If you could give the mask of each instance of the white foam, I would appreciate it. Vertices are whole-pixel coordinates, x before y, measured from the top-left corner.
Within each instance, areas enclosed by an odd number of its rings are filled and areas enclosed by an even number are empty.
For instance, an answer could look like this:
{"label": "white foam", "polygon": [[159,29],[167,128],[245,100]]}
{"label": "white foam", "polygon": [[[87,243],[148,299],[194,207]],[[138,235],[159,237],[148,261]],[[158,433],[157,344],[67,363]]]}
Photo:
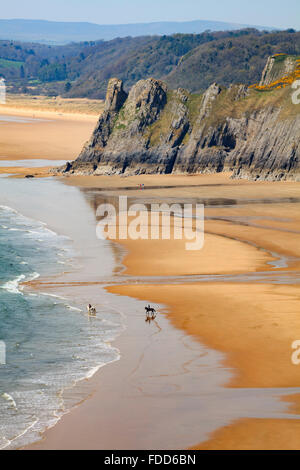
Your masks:
{"label": "white foam", "polygon": [[66,309],[67,308],[70,310],[75,311],[82,312],[82,310],[78,308],[74,307],[70,305],[66,305]]}
{"label": "white foam", "polygon": [[18,294],[22,294],[22,293],[19,289],[19,285],[21,281],[22,281],[26,278],[24,274],[22,274],[13,280],[7,282],[1,286],[0,287],[10,293]]}
{"label": "white foam", "polygon": [[15,437],[13,439],[9,440],[5,438],[7,444],[0,448],[0,450],[4,450],[6,448],[10,446],[16,441],[22,437],[26,434],[37,424],[39,420],[37,419],[32,423],[23,431]]}
{"label": "white foam", "polygon": [[11,395],[7,393],[4,393],[0,396],[4,399],[8,402],[9,402],[12,408],[16,411],[18,410],[17,406],[15,401]]}
{"label": "white foam", "polygon": [[[57,233],[48,227],[46,223],[29,218],[25,216],[16,210],[8,206],[0,205],[0,210],[4,210],[5,212],[13,214],[19,218],[23,226],[28,227],[24,229],[25,228],[13,227],[8,229],[11,231],[22,231],[26,232],[35,236],[41,237],[41,235],[48,238],[51,237],[56,238],[58,237],[65,240],[70,240],[70,238],[66,236],[57,234]],[[18,219],[14,218],[14,220],[16,223]],[[1,226],[7,229],[7,226]]]}
{"label": "white foam", "polygon": [[25,282],[29,282],[34,280],[38,278],[41,274],[34,272],[26,278],[27,277],[23,274],[20,275],[13,280],[7,282],[1,286],[0,287],[0,288],[5,290],[10,293],[17,294],[22,294],[22,291],[24,287],[20,287],[20,283]]}
{"label": "white foam", "polygon": [[[116,331],[107,331],[106,326],[110,326],[109,322],[98,331],[97,323],[92,330],[87,329],[87,336],[77,345],[76,350],[81,357],[78,361],[74,361],[71,367],[66,368],[62,365],[61,370],[49,371],[49,376],[44,373],[36,375],[36,388],[38,392],[32,398],[32,390],[15,390],[14,394],[19,408],[18,413],[12,413],[10,410],[5,418],[8,422],[7,437],[2,436],[0,448],[16,448],[38,439],[40,432],[55,424],[63,414],[62,409],[65,408],[66,412],[77,402],[77,395],[67,397],[66,401],[62,398],[62,402],[58,404],[54,401],[58,395],[48,394],[48,389],[43,393],[39,384],[49,384],[52,388],[53,378],[57,375],[56,386],[61,386],[61,394],[66,390],[73,388],[75,384],[82,380],[89,379],[95,375],[99,369],[110,363],[120,359],[120,352],[107,343],[108,335],[110,340],[116,337]],[[0,205],[0,209],[7,211],[7,220],[11,219],[14,230],[26,232],[25,237],[49,241],[49,246],[53,245],[56,249],[56,255],[64,257],[63,252],[72,252],[68,245],[58,241],[71,238],[59,235],[51,230],[42,222],[37,222],[26,217],[9,207]],[[24,273],[0,287],[12,293],[22,294],[24,286],[20,285],[24,282],[33,280],[39,277],[38,273],[28,274]],[[33,293],[28,295],[37,296],[43,295],[58,299],[57,304],[61,303],[64,308],[72,311],[83,312],[83,310],[72,305],[74,300],[50,293],[45,292],[43,293]],[[8,395],[2,398],[7,400],[7,404],[2,403],[9,411],[9,405],[17,406],[12,396]],[[62,345],[68,355],[71,346],[68,341],[66,346]],[[13,414],[17,415],[12,423],[11,419]],[[70,311],[67,317],[73,317]],[[30,382],[35,383],[34,379],[30,378]],[[82,317],[82,315],[72,314],[75,316]],[[52,418],[54,413],[57,418]],[[25,264],[24,260],[21,264]],[[34,407],[32,404],[34,399]]]}
{"label": "white foam", "polygon": [[66,300],[66,298],[64,297],[53,294],[47,293],[40,293],[39,295],[47,296],[55,298],[62,300]]}
{"label": "white foam", "polygon": [[34,273],[33,274],[29,276],[30,277],[26,279],[26,282],[30,282],[40,277],[40,274],[36,272]]}

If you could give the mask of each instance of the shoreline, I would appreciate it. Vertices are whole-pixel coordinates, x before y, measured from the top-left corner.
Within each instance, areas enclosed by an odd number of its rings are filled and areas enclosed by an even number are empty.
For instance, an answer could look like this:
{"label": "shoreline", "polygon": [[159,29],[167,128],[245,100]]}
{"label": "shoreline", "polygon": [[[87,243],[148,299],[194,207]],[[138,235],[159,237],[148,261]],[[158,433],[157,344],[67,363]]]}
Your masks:
{"label": "shoreline", "polygon": [[[261,284],[255,283],[238,285],[240,300],[231,302],[237,295],[237,284],[215,283],[196,284],[156,285],[130,285],[130,277],[125,285],[107,287],[108,292],[127,298],[128,296],[143,302],[168,305],[166,314],[177,331],[184,331],[188,338],[195,338],[210,349],[226,353],[222,362],[222,370],[233,375],[222,383],[221,389],[230,391],[233,395],[239,390],[241,395],[251,388],[266,397],[262,409],[276,408],[270,397],[275,397],[284,407],[279,422],[270,411],[270,416],[264,416],[263,410],[259,411],[259,399],[257,411],[262,418],[257,420],[262,428],[268,429],[270,422],[277,423],[278,430],[290,423],[292,428],[295,418],[290,414],[291,404],[286,401],[286,396],[297,395],[298,383],[295,367],[289,362],[291,342],[299,321],[296,314],[298,302],[298,286],[276,286],[265,281]],[[63,437],[79,422],[84,424],[84,430],[90,435],[92,429],[96,432],[96,422],[90,427],[85,414],[90,416],[92,408],[99,409],[99,400],[103,399],[99,391],[77,410],[73,411],[52,430],[45,432],[43,441],[30,448],[35,449],[74,448],[91,448],[97,444],[94,437],[90,444],[85,440],[81,442],[78,433],[72,431],[72,438]],[[168,276],[176,273],[176,265],[173,272],[169,264],[174,254],[172,250],[168,253],[160,252],[154,242],[148,241],[148,246],[144,243],[144,254],[130,241],[121,242],[127,253],[125,259],[125,275],[140,275],[139,266],[143,262],[143,271],[150,275]],[[266,270],[278,277],[284,268],[270,265],[270,258],[256,246],[249,249],[242,244],[243,250],[249,253],[246,258],[253,261],[253,255],[256,254],[255,269],[253,263],[246,268],[256,272]],[[280,229],[277,233],[276,225],[288,224],[288,233],[294,223],[298,227],[298,218],[295,223],[291,218],[281,222],[273,216],[265,215],[265,220],[269,225],[268,218],[273,222],[272,229],[276,233],[271,244],[268,238],[260,237],[261,246],[272,249],[283,236]],[[222,448],[230,449],[234,447],[230,432],[235,433],[235,427],[247,420],[248,402],[244,412],[246,419],[241,416],[229,420],[224,429],[231,429],[223,440]],[[202,437],[202,443],[192,448],[220,448],[217,444],[222,429],[221,425],[218,430],[210,432],[206,439]],[[281,318],[277,316],[273,321],[270,315],[276,308],[278,301],[278,292],[285,300],[286,315]],[[115,195],[128,192],[128,178],[124,182],[115,178],[109,193],[113,193],[113,186],[116,185]],[[259,442],[250,433],[254,427],[250,426],[248,435],[252,448],[267,448],[269,436]],[[269,228],[251,226],[241,230],[240,236],[247,238],[251,231],[268,234]],[[134,189],[129,194],[134,197],[140,196],[140,200],[154,197],[156,189],[147,189],[142,193]],[[293,183],[274,183],[284,191],[298,191],[297,185],[292,189]],[[288,252],[298,256],[299,252],[291,234]],[[106,197],[105,187],[108,180],[104,178],[97,178],[97,184]],[[242,323],[239,317],[239,303],[248,306]],[[222,232],[237,229],[226,221],[222,221]],[[268,213],[281,209],[281,205],[271,204],[264,208]],[[204,175],[196,178],[209,182],[213,187],[214,177]],[[225,318],[216,314],[222,304],[221,314],[228,303]],[[182,271],[182,266],[180,275],[188,277],[191,272],[189,268]],[[155,252],[160,262],[159,270],[153,261]],[[253,317],[254,311],[252,305],[254,297],[256,308],[261,305],[256,312],[257,318]],[[252,191],[253,184],[245,182],[246,192]],[[90,178],[89,183],[91,191],[95,191],[94,179]],[[206,313],[197,314],[197,305],[201,305]],[[214,262],[207,265],[208,272],[213,273]],[[251,424],[258,416],[249,414],[248,420]],[[227,182],[224,176],[216,176],[215,180]],[[164,198],[163,184],[159,190],[159,197]],[[237,241],[233,241],[232,253],[236,253]],[[269,189],[267,184],[261,184],[262,192]],[[216,231],[215,220],[208,225]],[[293,217],[297,212],[298,204],[294,204]],[[67,178],[67,184],[72,186],[72,178]],[[262,197],[256,187],[255,197]],[[210,214],[220,209],[213,208],[208,210]],[[226,414],[224,409],[219,416],[224,418]],[[174,251],[181,252],[177,245]],[[177,191],[173,188],[165,191]],[[244,208],[240,217],[244,217]],[[218,249],[215,254],[217,260],[218,254]],[[258,212],[262,209],[258,204]],[[233,210],[225,207],[225,211]],[[132,181],[138,181],[139,176]],[[240,255],[235,258],[240,261]],[[232,353],[235,347],[235,357]],[[228,334],[224,337],[224,330]],[[125,187],[123,191],[119,186]],[[166,270],[162,267],[168,265]],[[160,178],[154,177],[154,181]],[[85,179],[85,190],[87,183]],[[235,446],[239,448],[236,441]]]}
{"label": "shoreline", "polygon": [[[300,230],[300,185],[292,182],[255,182],[231,179],[225,174],[206,175],[141,175],[134,177],[72,177],[52,179],[85,199],[88,235],[78,238],[77,248],[87,250],[83,258],[89,261],[78,279],[74,273],[67,273],[62,282],[42,287],[59,292],[67,291],[76,297],[82,291],[87,299],[99,295],[99,304],[102,297],[122,311],[123,305],[128,304],[127,331],[114,342],[123,354],[120,360],[101,370],[83,384],[90,397],[62,418],[54,427],[43,433],[43,440],[25,448],[36,449],[113,449],[158,448],[163,439],[168,441],[167,448],[223,449],[246,448],[269,448],[271,431],[274,436],[274,446],[292,448],[299,447],[297,368],[290,363],[291,344],[300,329],[300,321],[297,316],[300,289],[293,279],[298,279],[300,260],[299,234]],[[122,269],[114,271],[115,283],[104,291],[103,287],[110,276],[108,272],[99,280],[98,263],[94,258],[95,240],[95,210],[102,201],[114,201],[119,194],[127,195],[130,201],[197,201],[205,203],[207,246],[195,258],[185,255],[182,244],[172,240],[168,245],[154,242],[122,242],[122,249],[114,242],[107,242],[117,263],[126,252]],[[146,325],[143,316],[144,302],[162,305],[157,324]],[[65,143],[60,139],[58,152],[52,148],[49,159],[65,155]],[[54,228],[61,209],[48,202]],[[232,282],[212,282],[216,272],[232,277]],[[13,140],[5,147],[23,160],[24,150],[10,148]],[[234,280],[250,275],[256,279],[238,283]],[[296,437],[288,442],[283,433],[291,434],[293,429]],[[78,221],[75,212],[70,221],[77,227]],[[151,284],[151,276],[158,276],[158,284]],[[138,189],[139,183],[145,183],[145,192]],[[19,129],[21,124],[12,123],[12,129]],[[147,283],[142,281],[145,274],[149,276]],[[82,143],[76,142],[76,153]],[[207,282],[201,282],[201,276],[206,276]],[[172,276],[180,280],[172,284]],[[77,122],[72,121],[73,133]],[[210,385],[202,390],[207,381]]]}
{"label": "shoreline", "polygon": [[[93,299],[99,309],[98,320],[103,321],[103,311],[116,309],[115,315],[126,314],[127,330],[112,343],[113,348],[118,348],[121,354],[120,359],[97,371],[94,376],[77,384],[73,389],[76,396],[80,397],[79,406],[74,407],[43,435],[53,432],[56,440],[61,425],[64,426],[65,420],[76,419],[76,425],[68,427],[67,441],[58,437],[61,444],[56,441],[54,447],[91,448],[95,447],[112,448],[116,445],[124,448],[147,447],[152,440],[153,447],[181,448],[183,442],[186,447],[197,442],[194,438],[200,417],[195,413],[193,403],[186,394],[188,386],[189,394],[195,394],[194,376],[198,367],[197,358],[204,356],[204,368],[210,366],[214,372],[206,380],[211,390],[220,390],[220,385],[224,380],[223,373],[219,374],[216,367],[219,361],[219,354],[209,350],[170,325],[162,310],[158,321],[150,326],[144,322],[144,303],[107,293],[92,281],[96,278],[99,282],[99,257],[94,255],[98,241],[95,236],[95,220],[93,210],[81,203],[80,218],[83,228],[78,233],[78,201],[82,196],[77,188],[67,188],[77,213],[67,207],[57,208],[53,204],[53,195],[59,196],[56,189],[65,192],[65,186],[54,178],[50,180],[35,180],[31,182],[13,179],[9,183],[14,200],[13,207],[18,209],[25,215],[47,222],[48,227],[60,234],[69,236],[76,231],[75,248],[80,250],[83,269],[72,271],[48,280],[61,283],[59,287],[42,285],[40,291],[70,298],[83,299],[80,304],[85,306],[89,299]],[[29,207],[27,201],[18,199],[16,188],[22,192],[22,187],[26,188],[26,192],[39,193],[39,207]],[[48,207],[47,220],[41,217],[43,202],[47,195],[52,201],[52,205]],[[190,432],[183,436],[176,431],[178,423],[191,428]],[[46,445],[52,447],[48,437],[46,442],[42,441],[25,447],[31,449]],[[27,284],[26,289],[39,288],[39,282],[48,281],[43,278]],[[108,240],[107,248],[118,260],[119,255]],[[126,429],[126,444],[124,440],[124,427],[121,422],[130,423],[131,432]],[[113,264],[108,271],[101,274],[105,281],[114,270]],[[206,432],[203,428],[203,439],[209,430],[218,428],[212,423]],[[172,353],[166,365],[161,364],[161,357],[167,357]],[[163,384],[160,379],[153,380],[154,374],[164,377]],[[87,424],[86,439],[82,435],[82,428]],[[98,426],[103,424],[103,419],[107,423],[103,430]],[[170,421],[174,423],[172,433],[169,429]],[[186,364],[190,364],[191,369],[187,375]],[[154,425],[157,429],[153,437],[151,431]],[[149,410],[145,421],[145,406]],[[81,414],[78,428],[77,413]],[[182,410],[176,409],[181,402]],[[164,398],[162,402],[160,396],[162,392]],[[201,375],[198,380],[201,387]],[[118,412],[114,403],[118,403]],[[199,404],[203,400],[199,396]],[[74,284],[79,279],[80,283]]]}
{"label": "shoreline", "polygon": [[[90,222],[90,216],[83,201],[79,205],[81,198],[79,194],[76,198],[76,191],[67,190],[70,196],[66,197],[63,185],[54,179],[46,181],[47,188],[43,188],[44,182],[37,180],[33,182],[35,187],[30,186],[26,188],[28,182],[14,179],[5,182],[5,188],[11,188],[6,192],[8,205],[22,216],[29,219],[34,223],[44,223],[46,229],[60,236],[67,237],[66,244],[71,256],[70,263],[65,268],[61,267],[61,272],[45,278],[45,273],[35,281],[39,282],[47,280],[66,281],[78,277],[87,281],[95,275],[95,263],[91,258],[91,253],[98,249],[99,253],[96,262],[103,258],[106,262],[106,266],[99,275],[105,276],[114,269],[109,247],[102,244],[98,245],[92,225],[88,230],[79,230],[76,219],[69,215],[76,206],[76,213],[87,226]],[[79,377],[78,369],[74,373],[77,377],[75,384],[71,379],[67,386],[58,392],[63,396],[64,405],[58,409],[54,416],[49,415],[49,424],[54,418],[58,423],[63,416],[87,398],[91,392],[89,381],[103,367],[119,360],[119,353],[112,342],[121,332],[124,327],[121,322],[121,315],[113,310],[110,305],[103,306],[103,292],[95,286],[86,286],[82,289],[47,289],[43,287],[39,289],[33,288],[34,281],[24,281],[21,288],[26,293],[58,297],[58,302],[66,303],[65,314],[76,309],[79,320],[78,325],[92,323],[94,326],[97,351],[94,357],[98,357],[102,350],[105,350],[105,355],[96,365],[92,365],[95,360],[91,354],[90,359],[91,366],[88,371],[82,370],[83,377]],[[51,194],[57,198],[64,196],[64,206],[59,212],[53,207],[47,207],[46,200]],[[96,305],[100,315],[95,319],[90,319],[84,311],[86,305],[91,297]],[[34,195],[36,190],[39,194],[39,207],[32,207],[30,194]],[[28,428],[30,440],[32,433],[36,433],[40,423],[38,419],[34,424]],[[26,189],[26,196],[20,199],[17,194],[16,188],[22,193]],[[111,360],[108,356],[118,353],[118,357]],[[40,440],[37,435],[35,441]],[[47,209],[46,215],[43,209]],[[74,344],[74,354],[76,349]]]}

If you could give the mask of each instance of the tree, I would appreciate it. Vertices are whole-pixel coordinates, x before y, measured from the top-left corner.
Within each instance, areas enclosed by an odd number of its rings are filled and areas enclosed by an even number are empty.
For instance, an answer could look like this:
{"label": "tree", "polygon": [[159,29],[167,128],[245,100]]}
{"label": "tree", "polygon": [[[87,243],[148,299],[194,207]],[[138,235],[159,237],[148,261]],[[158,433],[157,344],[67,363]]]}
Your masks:
{"label": "tree", "polygon": [[71,90],[72,86],[70,82],[66,82],[65,87],[65,92],[67,93]]}

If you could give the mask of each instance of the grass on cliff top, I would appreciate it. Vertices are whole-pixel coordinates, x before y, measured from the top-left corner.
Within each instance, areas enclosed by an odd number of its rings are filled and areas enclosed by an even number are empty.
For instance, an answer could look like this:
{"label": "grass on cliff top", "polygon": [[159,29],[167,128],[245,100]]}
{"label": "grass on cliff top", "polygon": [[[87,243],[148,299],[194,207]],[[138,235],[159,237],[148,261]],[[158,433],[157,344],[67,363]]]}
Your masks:
{"label": "grass on cliff top", "polygon": [[274,62],[271,73],[271,76],[275,77],[271,82],[277,80],[276,76],[277,78],[281,78],[286,75],[287,75],[285,68],[285,64],[287,59],[288,59],[293,63],[295,68],[296,68],[297,64],[297,62],[300,58],[300,56],[296,56],[280,54],[281,55],[273,56],[274,60]]}
{"label": "grass on cliff top", "polygon": [[270,107],[281,108],[279,118],[283,120],[295,118],[300,112],[300,105],[293,104],[292,99],[292,94],[295,90],[290,87],[286,87],[285,89],[265,91],[250,90],[250,92],[248,96],[237,101],[232,101],[231,93],[226,89],[223,90],[213,104],[212,111],[206,122],[206,127],[222,125],[228,116],[236,119],[240,119],[244,116],[248,116],[263,109]]}
{"label": "grass on cliff top", "polygon": [[291,59],[291,60],[296,62],[300,57],[300,56],[295,55],[283,54],[278,54],[273,56],[274,60],[274,65],[276,65],[284,63],[286,59]]}

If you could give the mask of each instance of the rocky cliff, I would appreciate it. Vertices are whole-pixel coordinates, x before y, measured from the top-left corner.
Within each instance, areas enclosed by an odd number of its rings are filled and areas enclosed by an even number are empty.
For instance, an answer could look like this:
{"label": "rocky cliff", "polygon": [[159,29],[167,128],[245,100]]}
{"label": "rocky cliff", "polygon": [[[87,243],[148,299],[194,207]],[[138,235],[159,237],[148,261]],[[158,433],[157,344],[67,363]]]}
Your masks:
{"label": "rocky cliff", "polygon": [[262,74],[261,80],[259,86],[267,86],[283,77],[288,76],[293,73],[297,66],[297,60],[296,56],[289,56],[285,54],[278,54],[268,58],[267,62]]}
{"label": "rocky cliff", "polygon": [[[85,146],[77,160],[63,168],[64,172],[80,174],[123,174],[128,175],[150,173],[199,173],[232,171],[233,176],[257,179],[287,179],[300,180],[300,106],[292,103],[292,90],[290,86],[277,89],[250,89],[242,85],[233,85],[228,90],[213,83],[203,95],[192,95],[182,89],[169,90],[163,82],[154,79],[140,80],[127,95],[120,80],[111,78],[108,86],[105,109],[99,120],[91,139]],[[263,74],[262,83],[271,83],[275,76],[274,67],[270,58]],[[281,64],[287,74],[288,63]]]}

